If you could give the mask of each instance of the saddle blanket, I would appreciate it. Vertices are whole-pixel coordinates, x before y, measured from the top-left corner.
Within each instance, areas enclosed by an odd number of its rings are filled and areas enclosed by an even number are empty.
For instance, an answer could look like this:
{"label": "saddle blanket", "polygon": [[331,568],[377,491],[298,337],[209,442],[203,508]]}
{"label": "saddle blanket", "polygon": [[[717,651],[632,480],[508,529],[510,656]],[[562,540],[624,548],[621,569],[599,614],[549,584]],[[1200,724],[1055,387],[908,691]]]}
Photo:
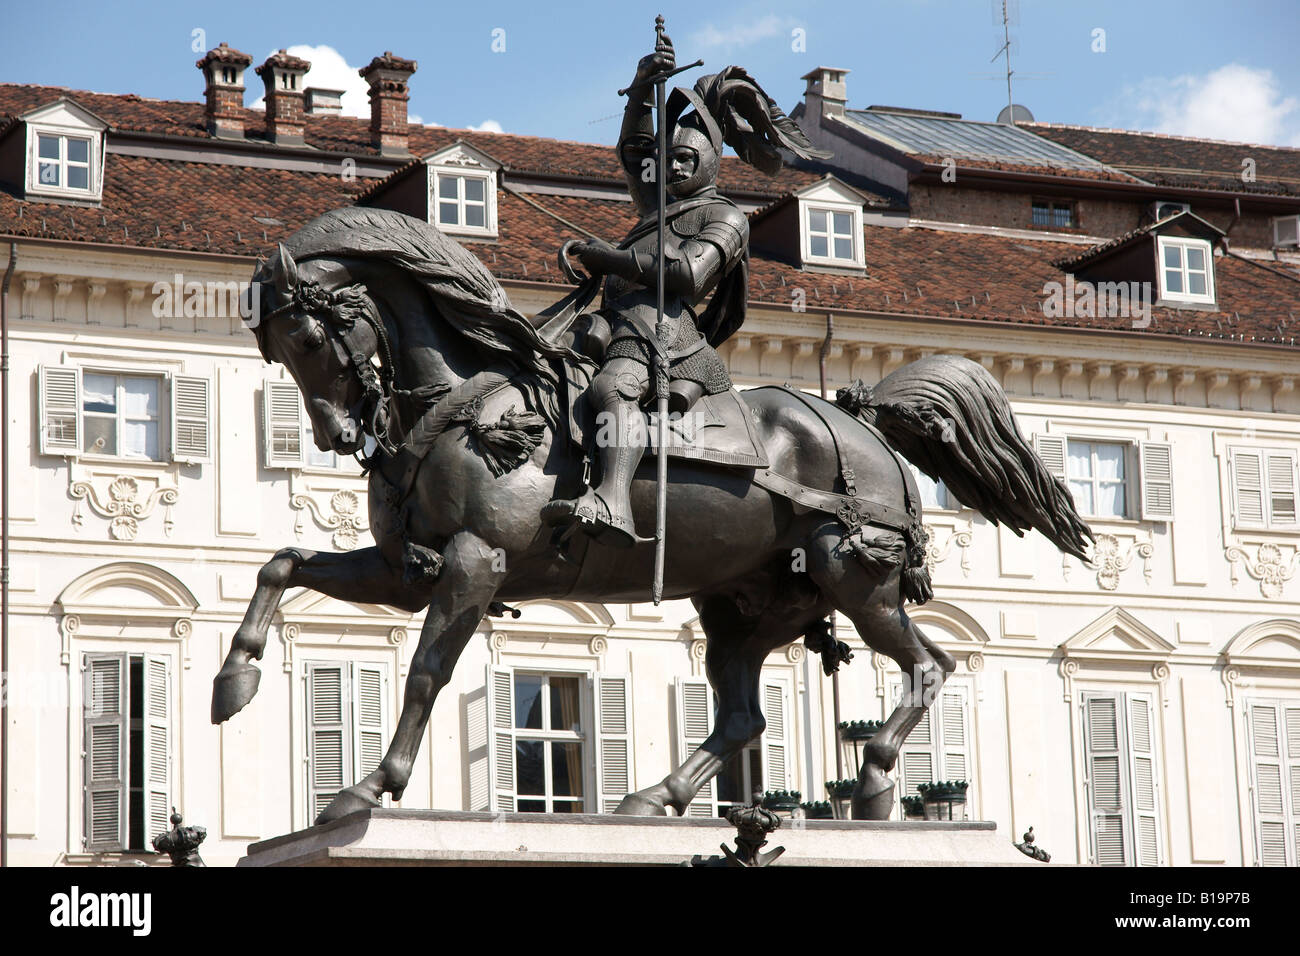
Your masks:
{"label": "saddle blanket", "polygon": [[[750,409],[739,393],[733,389],[722,393],[704,396],[687,413],[669,416],[667,450],[669,458],[681,458],[736,467],[768,468],[769,462]],[[573,440],[581,447],[588,447],[588,436],[599,441],[601,428],[613,428],[612,419],[608,421],[597,415],[584,393],[581,400],[571,404],[570,427]],[[644,411],[642,417],[648,455],[659,454],[658,415],[653,411]]]}

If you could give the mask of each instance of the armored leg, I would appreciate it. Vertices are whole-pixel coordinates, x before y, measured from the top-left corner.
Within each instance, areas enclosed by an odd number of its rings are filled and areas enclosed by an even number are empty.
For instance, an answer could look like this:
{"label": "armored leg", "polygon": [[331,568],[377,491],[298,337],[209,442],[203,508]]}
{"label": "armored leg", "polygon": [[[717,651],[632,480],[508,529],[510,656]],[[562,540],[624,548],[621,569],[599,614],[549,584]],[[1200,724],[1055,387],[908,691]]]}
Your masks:
{"label": "armored leg", "polygon": [[542,509],[542,518],[553,525],[575,523],[602,543],[618,547],[631,547],[637,540],[630,499],[630,487],[633,476],[645,450],[647,438],[639,402],[649,384],[648,371],[644,365],[628,359],[614,359],[593,381],[590,394],[597,409],[595,445],[601,481],[576,499],[553,501]]}

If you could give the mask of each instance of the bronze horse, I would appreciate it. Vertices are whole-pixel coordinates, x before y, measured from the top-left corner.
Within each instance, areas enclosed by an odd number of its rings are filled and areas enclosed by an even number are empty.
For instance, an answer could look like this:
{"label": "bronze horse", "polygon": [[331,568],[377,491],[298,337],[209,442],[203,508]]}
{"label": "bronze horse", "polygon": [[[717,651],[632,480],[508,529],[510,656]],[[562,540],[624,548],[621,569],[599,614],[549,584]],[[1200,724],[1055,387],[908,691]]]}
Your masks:
{"label": "bronze horse", "polygon": [[[325,214],[296,233],[253,279],[264,317],[255,329],[264,357],[287,367],[303,393],[318,447],[348,455],[372,444],[369,503],[375,546],[341,554],[283,548],[259,572],[256,591],[213,686],[212,722],[226,721],[254,698],[269,624],[286,587],[303,586],[343,600],[428,611],[407,677],[403,709],[390,745],[376,771],[340,793],[315,821],[319,824],[403,794],[436,696],[483,617],[504,602],[546,598],[601,602],[644,602],[651,578],[654,544],[612,550],[578,533],[563,542],[539,517],[543,504],[584,487],[584,452],[569,438],[566,384],[584,346],[580,322],[538,328],[511,307],[502,288],[477,259],[426,223],[383,210],[348,208]],[[851,810],[856,818],[887,819],[893,805],[891,771],[903,740],[922,717],[955,662],[908,618],[903,603],[930,597],[923,562],[924,532],[869,515],[917,515],[915,487],[887,441],[992,521],[1041,531],[1064,550],[1082,557],[1090,531],[1075,513],[1068,493],[1024,442],[999,387],[983,367],[961,357],[935,356],[902,368],[877,386],[844,389],[836,405],[774,387],[743,392],[775,475],[833,500],[866,502],[867,524],[816,501],[804,505],[757,484],[754,471],[673,459],[670,466],[665,598],[692,600],[707,638],[706,667],[719,706],[712,735],[663,781],[624,798],[619,813],[681,815],[698,790],[766,727],[759,705],[761,666],[770,652],[805,636],[831,667],[848,654],[823,623],[832,609],[846,615],[868,646],[894,659],[905,676],[904,696],[865,751]],[[653,462],[644,462],[633,485],[636,524],[652,528],[655,502]]]}

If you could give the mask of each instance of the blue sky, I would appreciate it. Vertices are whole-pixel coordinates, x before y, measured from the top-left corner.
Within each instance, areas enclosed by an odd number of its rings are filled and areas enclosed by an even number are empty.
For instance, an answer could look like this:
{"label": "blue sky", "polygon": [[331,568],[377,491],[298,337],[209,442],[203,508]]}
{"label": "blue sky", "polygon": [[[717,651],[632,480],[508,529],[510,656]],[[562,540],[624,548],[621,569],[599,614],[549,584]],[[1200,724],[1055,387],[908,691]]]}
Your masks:
{"label": "blue sky", "polygon": [[[1002,40],[993,0],[867,0],[787,3],[735,1],[582,4],[515,2],[437,4],[398,0],[373,3],[121,2],[49,0],[36,4],[2,0],[4,29],[0,41],[0,82],[37,83],[169,99],[202,99],[196,52],[224,41],[262,61],[274,48],[293,47],[316,65],[307,85],[355,87],[344,97],[346,111],[361,115],[368,109],[355,69],[386,49],[419,62],[409,109],[424,122],[605,143],[615,140],[621,104],[615,92],[629,80],[637,58],[652,47],[654,14],[662,12],[682,62],[703,57],[708,72],[736,62],[747,67],[786,110],[792,109],[804,90],[800,76],[818,64],[847,68],[850,106],[884,104],[956,111],[971,119],[993,120],[1006,99],[1002,62],[990,63]],[[1044,121],[1154,130],[1222,139],[1300,146],[1300,4],[1293,0],[1269,2],[1018,0],[1015,97]],[[261,96],[261,81],[249,70],[249,106]]]}

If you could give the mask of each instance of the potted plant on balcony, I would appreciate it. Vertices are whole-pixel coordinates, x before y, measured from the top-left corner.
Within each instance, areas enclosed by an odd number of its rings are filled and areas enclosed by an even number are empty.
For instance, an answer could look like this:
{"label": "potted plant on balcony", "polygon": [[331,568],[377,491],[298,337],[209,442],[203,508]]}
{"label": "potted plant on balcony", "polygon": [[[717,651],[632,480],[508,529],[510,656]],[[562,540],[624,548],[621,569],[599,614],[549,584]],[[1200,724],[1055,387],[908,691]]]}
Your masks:
{"label": "potted plant on balcony", "polygon": [[924,804],[925,818],[929,820],[966,820],[966,795],[969,784],[965,781],[939,781],[941,782],[919,784],[917,789]]}

